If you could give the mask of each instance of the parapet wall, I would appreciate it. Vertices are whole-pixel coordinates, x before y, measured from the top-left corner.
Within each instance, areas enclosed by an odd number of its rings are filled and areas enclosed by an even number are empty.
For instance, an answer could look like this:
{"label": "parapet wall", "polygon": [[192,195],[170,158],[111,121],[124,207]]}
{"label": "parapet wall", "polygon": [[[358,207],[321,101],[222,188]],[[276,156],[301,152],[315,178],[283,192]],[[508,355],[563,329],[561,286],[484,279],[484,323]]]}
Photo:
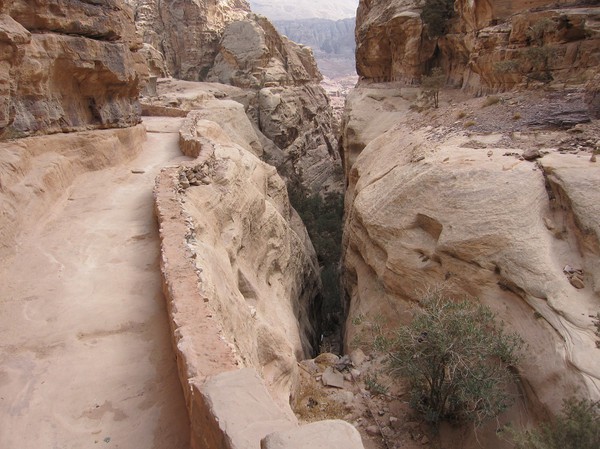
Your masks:
{"label": "parapet wall", "polygon": [[[318,273],[311,244],[297,215],[289,205],[285,185],[272,166],[265,164],[241,146],[233,143],[216,123],[197,119],[192,113],[180,134],[183,149],[198,158],[163,170],[157,178],[154,193],[156,213],[160,225],[161,267],[179,373],[190,418],[193,449],[258,449],[264,437],[278,431],[307,433],[298,425],[289,405],[289,397],[293,392],[297,374],[297,361],[309,355],[310,325],[308,313],[318,285]],[[346,422],[332,422],[329,433],[336,439],[327,447],[362,448],[358,432]],[[313,442],[300,443],[301,438],[293,438],[282,447],[287,435],[262,442],[262,448],[283,448],[315,447]]]}

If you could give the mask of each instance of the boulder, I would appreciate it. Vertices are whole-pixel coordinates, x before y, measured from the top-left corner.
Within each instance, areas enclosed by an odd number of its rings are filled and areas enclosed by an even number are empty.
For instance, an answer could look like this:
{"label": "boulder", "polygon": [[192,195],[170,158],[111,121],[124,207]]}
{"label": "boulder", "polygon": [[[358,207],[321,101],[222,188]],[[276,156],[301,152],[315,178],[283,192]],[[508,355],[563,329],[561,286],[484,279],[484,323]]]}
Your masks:
{"label": "boulder", "polygon": [[261,449],[362,449],[363,445],[359,432],[351,425],[344,421],[338,420],[329,420],[316,422],[302,426],[296,429],[286,430],[275,432],[265,437],[261,442]]}

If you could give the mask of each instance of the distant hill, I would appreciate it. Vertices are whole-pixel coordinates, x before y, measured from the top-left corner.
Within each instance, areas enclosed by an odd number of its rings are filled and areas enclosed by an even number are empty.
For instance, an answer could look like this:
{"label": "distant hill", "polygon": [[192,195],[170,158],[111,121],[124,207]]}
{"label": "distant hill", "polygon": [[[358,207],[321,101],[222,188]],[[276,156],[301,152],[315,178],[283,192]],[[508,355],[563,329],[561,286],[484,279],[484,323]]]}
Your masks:
{"label": "distant hill", "polygon": [[320,70],[324,75],[334,79],[355,73],[355,40],[354,36],[355,18],[336,20],[316,19],[284,20],[274,20],[273,22],[278,31],[293,41],[308,46],[312,48]]}
{"label": "distant hill", "polygon": [[312,19],[316,18],[334,20],[350,18],[355,17],[359,0],[253,0],[248,0],[253,11],[267,17],[272,21],[279,20],[289,20]]}
{"label": "distant hill", "polygon": [[354,60],[355,44],[354,32],[356,9],[360,0],[250,0],[251,7],[254,12],[265,16],[272,21],[280,33],[285,35],[293,41],[308,46],[313,49],[320,70],[326,77],[335,78],[355,74],[355,64]]}

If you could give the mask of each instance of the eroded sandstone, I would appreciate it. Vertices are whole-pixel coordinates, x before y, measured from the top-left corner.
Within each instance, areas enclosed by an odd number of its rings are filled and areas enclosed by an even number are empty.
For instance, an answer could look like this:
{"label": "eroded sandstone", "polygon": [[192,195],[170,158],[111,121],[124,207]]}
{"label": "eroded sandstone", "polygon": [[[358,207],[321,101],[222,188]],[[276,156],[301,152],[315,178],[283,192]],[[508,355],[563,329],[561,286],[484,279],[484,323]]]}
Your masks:
{"label": "eroded sandstone", "polygon": [[[593,398],[600,397],[600,371],[593,325],[600,295],[599,282],[600,234],[597,228],[599,196],[593,186],[600,173],[590,157],[595,148],[596,122],[576,128],[590,146],[571,151],[562,143],[573,138],[559,131],[549,132],[542,138],[539,133],[502,133],[481,134],[464,130],[461,122],[443,118],[456,113],[453,106],[443,106],[439,112],[420,113],[407,110],[411,103],[408,91],[389,84],[377,89],[368,86],[355,92],[346,133],[353,134],[357,152],[351,146],[345,147],[345,160],[349,167],[344,236],[344,281],[348,316],[345,340],[348,349],[360,331],[353,321],[357,317],[382,317],[389,329],[411,320],[411,309],[426,289],[440,287],[451,297],[474,297],[489,305],[508,328],[520,334],[528,345],[526,357],[518,369],[523,382],[522,389],[530,419],[545,410],[557,411],[564,398],[577,394]],[[379,124],[387,115],[385,104],[396,113],[396,123]],[[528,162],[524,152],[535,148],[539,157]],[[518,412],[511,412],[500,420],[516,420]],[[424,117],[432,126],[423,125]]]}
{"label": "eroded sandstone", "polygon": [[140,123],[138,95],[147,70],[139,50],[142,44],[136,36],[131,9],[119,0],[113,0],[101,4],[75,1],[49,2],[45,0],[30,2],[20,0],[1,3],[0,9],[0,137],[6,139],[38,134],[75,131],[98,128],[125,127]]}
{"label": "eroded sandstone", "polygon": [[441,65],[451,84],[477,91],[510,88],[539,83],[583,84],[594,77],[600,62],[599,44],[599,9],[595,6],[566,6],[543,0],[532,2],[471,2],[459,0],[453,3],[454,16],[450,19],[439,37],[430,31],[421,18],[422,5],[411,0],[379,1],[360,1],[357,17],[357,72],[363,78],[378,81],[391,81],[416,82],[434,66]]}

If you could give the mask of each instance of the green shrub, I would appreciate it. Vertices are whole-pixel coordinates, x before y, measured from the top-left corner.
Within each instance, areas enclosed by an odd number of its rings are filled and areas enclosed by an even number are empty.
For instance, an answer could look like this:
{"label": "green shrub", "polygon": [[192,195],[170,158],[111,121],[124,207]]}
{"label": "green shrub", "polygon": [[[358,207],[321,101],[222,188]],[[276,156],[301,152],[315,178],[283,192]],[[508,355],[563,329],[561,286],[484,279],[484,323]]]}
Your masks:
{"label": "green shrub", "polygon": [[439,93],[440,89],[444,86],[446,81],[446,77],[442,69],[438,67],[432,69],[431,74],[427,76],[423,76],[421,80],[421,89],[425,98],[429,101],[432,101],[435,108],[438,108],[439,104]]}
{"label": "green shrub", "polygon": [[515,435],[516,449],[600,449],[600,401],[593,402],[588,399],[580,399],[570,398],[564,402],[561,415],[550,422],[544,423],[537,429]]}
{"label": "green shrub", "polygon": [[493,313],[486,307],[467,300],[456,302],[445,299],[440,292],[435,291],[426,294],[411,324],[400,329],[390,352],[390,366],[392,373],[407,379],[410,385],[411,406],[421,413],[426,420],[436,425],[443,420],[468,421],[478,424],[501,413],[511,404],[512,398],[507,392],[507,387],[515,378],[510,368],[517,362],[523,342],[516,334],[506,334],[496,321]]}

